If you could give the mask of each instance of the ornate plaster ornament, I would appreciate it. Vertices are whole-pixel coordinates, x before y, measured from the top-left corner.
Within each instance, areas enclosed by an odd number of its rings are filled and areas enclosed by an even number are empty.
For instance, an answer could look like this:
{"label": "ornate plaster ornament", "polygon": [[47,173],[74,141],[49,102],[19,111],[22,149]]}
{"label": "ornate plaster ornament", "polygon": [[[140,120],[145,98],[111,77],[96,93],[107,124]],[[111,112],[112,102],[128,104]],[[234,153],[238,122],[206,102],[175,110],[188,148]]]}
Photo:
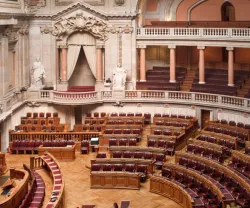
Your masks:
{"label": "ornate plaster ornament", "polygon": [[4,36],[8,37],[9,43],[17,42],[18,40],[18,35],[17,33],[19,29],[17,28],[13,28],[7,27],[9,28],[6,28],[4,32]]}
{"label": "ornate plaster ornament", "polygon": [[32,107],[38,107],[42,105],[38,102],[34,101],[29,101],[25,104],[27,104],[27,106]]}
{"label": "ornate plaster ornament", "polygon": [[52,32],[52,27],[47,25],[43,26],[45,27],[40,27],[40,29],[41,33],[48,34]]}
{"label": "ornate plaster ornament", "polygon": [[98,39],[102,40],[106,40],[107,38],[107,25],[104,21],[96,19],[95,17],[89,17],[83,16],[82,12],[75,14],[77,15],[72,17],[66,18],[62,18],[54,24],[54,26],[52,30],[52,35],[59,37],[70,35],[71,33],[79,31],[83,31],[88,32]]}
{"label": "ornate plaster ornament", "polygon": [[115,4],[119,6],[122,6],[125,2],[125,0],[114,0]]}
{"label": "ornate plaster ornament", "polygon": [[19,29],[18,33],[19,31],[19,34],[24,35],[28,34],[29,32],[29,25],[27,24],[23,26]]}
{"label": "ornate plaster ornament", "polygon": [[113,105],[114,106],[119,107],[123,107],[125,104],[120,101],[117,100]]}
{"label": "ornate plaster ornament", "polygon": [[24,0],[25,8],[25,12],[28,13],[33,13],[40,9],[41,8],[46,6],[46,0],[35,0],[37,1],[31,0]]}

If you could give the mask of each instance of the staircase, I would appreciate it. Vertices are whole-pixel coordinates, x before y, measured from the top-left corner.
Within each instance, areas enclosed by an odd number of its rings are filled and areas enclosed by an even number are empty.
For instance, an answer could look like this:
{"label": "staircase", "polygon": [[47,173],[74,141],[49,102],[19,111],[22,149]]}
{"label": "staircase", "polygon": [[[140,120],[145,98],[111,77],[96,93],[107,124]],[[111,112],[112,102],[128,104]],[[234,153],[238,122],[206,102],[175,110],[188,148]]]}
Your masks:
{"label": "staircase", "polygon": [[195,77],[195,73],[199,70],[197,69],[189,69],[191,70],[187,70],[187,73],[184,80],[182,85],[181,86],[181,91],[185,91],[189,92],[192,87],[192,84]]}
{"label": "staircase", "polygon": [[237,96],[242,97],[244,97],[248,92],[250,88],[250,76],[247,81],[245,83],[242,88],[238,90]]}

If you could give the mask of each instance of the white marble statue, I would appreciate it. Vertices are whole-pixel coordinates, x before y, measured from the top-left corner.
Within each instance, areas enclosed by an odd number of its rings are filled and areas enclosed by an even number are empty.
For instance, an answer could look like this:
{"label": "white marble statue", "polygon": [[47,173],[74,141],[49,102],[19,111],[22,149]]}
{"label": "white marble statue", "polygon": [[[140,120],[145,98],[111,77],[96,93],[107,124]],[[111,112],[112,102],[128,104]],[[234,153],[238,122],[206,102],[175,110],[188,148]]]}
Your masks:
{"label": "white marble statue", "polygon": [[30,89],[35,90],[39,90],[43,88],[44,87],[43,82],[45,77],[46,77],[45,75],[45,71],[44,67],[41,62],[39,58],[38,57],[34,63],[33,62],[32,68],[30,73],[31,75],[31,85]]}
{"label": "white marble statue", "polygon": [[116,69],[113,74],[113,90],[125,90],[125,86],[127,73],[127,70],[126,70],[119,65]]}

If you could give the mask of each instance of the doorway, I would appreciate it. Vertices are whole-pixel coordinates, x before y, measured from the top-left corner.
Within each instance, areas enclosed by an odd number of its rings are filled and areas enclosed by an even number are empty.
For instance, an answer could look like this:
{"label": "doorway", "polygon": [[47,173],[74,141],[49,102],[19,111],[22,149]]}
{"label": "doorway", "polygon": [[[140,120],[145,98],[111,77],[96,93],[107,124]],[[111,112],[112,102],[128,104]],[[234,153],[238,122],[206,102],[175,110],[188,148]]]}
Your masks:
{"label": "doorway", "polygon": [[212,111],[208,110],[201,110],[201,129],[203,129],[210,120],[210,112]]}
{"label": "doorway", "polygon": [[229,2],[228,1],[224,3],[221,8],[221,16],[222,21],[226,21],[227,22],[231,21],[235,21],[235,9],[233,5]]}
{"label": "doorway", "polygon": [[82,106],[78,106],[74,108],[75,120],[75,124],[82,124]]}

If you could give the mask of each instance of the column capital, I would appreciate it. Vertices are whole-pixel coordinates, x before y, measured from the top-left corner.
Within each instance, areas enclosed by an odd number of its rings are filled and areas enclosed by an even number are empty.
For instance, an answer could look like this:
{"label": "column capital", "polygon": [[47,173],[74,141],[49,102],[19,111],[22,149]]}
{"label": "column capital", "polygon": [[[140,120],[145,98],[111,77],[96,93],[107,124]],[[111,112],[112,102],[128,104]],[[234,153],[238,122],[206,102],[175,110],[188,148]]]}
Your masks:
{"label": "column capital", "polygon": [[142,48],[146,49],[147,47],[147,45],[137,45],[137,48],[142,49]]}
{"label": "column capital", "polygon": [[96,45],[96,49],[101,49],[106,47],[103,45]]}
{"label": "column capital", "polygon": [[168,45],[168,48],[171,49],[176,49],[176,45]]}
{"label": "column capital", "polygon": [[66,45],[57,45],[57,48],[62,48],[60,49],[66,48],[67,50],[68,46]]}
{"label": "column capital", "polygon": [[235,50],[234,49],[234,47],[226,47],[226,50],[231,51]]}
{"label": "column capital", "polygon": [[205,48],[205,46],[197,46],[197,49],[202,50],[206,49]]}

